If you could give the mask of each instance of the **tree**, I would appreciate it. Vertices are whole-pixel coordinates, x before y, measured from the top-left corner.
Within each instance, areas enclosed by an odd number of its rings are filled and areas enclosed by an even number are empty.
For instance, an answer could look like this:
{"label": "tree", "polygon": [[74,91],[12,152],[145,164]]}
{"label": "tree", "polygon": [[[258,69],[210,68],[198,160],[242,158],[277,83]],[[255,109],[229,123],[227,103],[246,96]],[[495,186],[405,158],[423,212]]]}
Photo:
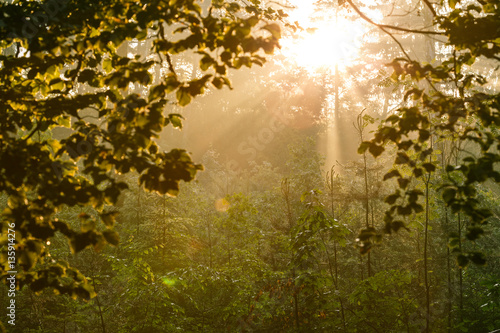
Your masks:
{"label": "tree", "polygon": [[[2,277],[19,268],[16,278],[17,288],[28,284],[34,292],[48,287],[73,297],[92,297],[93,290],[83,275],[68,265],[48,259],[50,239],[60,232],[66,237],[74,254],[92,245],[97,251],[107,244],[118,245],[119,239],[113,227],[116,214],[112,207],[127,186],[118,176],[134,172],[139,173],[139,182],[148,190],[174,196],[178,194],[180,181],[191,181],[202,167],[194,163],[184,149],[161,150],[154,140],[165,127],[182,128],[182,116],[169,112],[175,105],[184,106],[211,86],[220,89],[231,84],[227,76],[228,70],[265,63],[265,54],[271,54],[278,45],[280,30],[278,23],[268,23],[283,16],[283,12],[263,7],[259,0],[253,0],[244,5],[218,0],[202,7],[196,0],[169,0],[136,1],[108,0],[98,2],[79,0],[49,0],[0,2],[0,147],[0,191],[8,200],[2,216],[2,246],[15,253],[15,258],[2,255]],[[175,61],[184,54],[191,54],[198,58],[199,65],[190,79],[182,79]],[[64,207],[80,208],[80,227],[73,227],[57,213]],[[126,45],[133,42],[140,42],[150,48],[150,55],[127,55]],[[70,129],[58,137],[55,133],[56,127]]]}
{"label": "tree", "polygon": [[[450,0],[446,4],[434,5],[424,1],[426,7],[433,15],[434,30],[421,31],[398,27],[376,24],[397,41],[390,31],[399,31],[446,37],[446,44],[452,51],[444,59],[433,64],[423,64],[410,58],[404,50],[405,57],[393,60],[389,66],[394,69],[393,80],[410,78],[414,84],[405,93],[405,105],[386,119],[386,124],[381,126],[371,141],[363,142],[358,150],[362,153],[368,150],[373,156],[378,156],[384,152],[387,143],[393,143],[397,150],[393,169],[386,174],[384,179],[396,178],[400,188],[385,199],[391,206],[385,217],[385,233],[391,233],[405,226],[404,219],[415,213],[419,213],[424,210],[418,199],[425,194],[413,186],[416,180],[424,181],[438,169],[434,154],[433,142],[437,140],[457,140],[469,144],[472,150],[460,150],[457,163],[445,163],[443,171],[446,175],[438,186],[444,202],[454,214],[461,213],[469,220],[465,236],[458,234],[452,235],[451,246],[461,244],[462,238],[475,242],[484,232],[484,226],[491,220],[492,212],[478,200],[478,185],[489,181],[500,182],[500,173],[497,166],[500,161],[498,127],[500,123],[499,91],[486,89],[487,81],[473,65],[485,64],[496,66],[500,58],[500,41],[497,27],[500,14],[500,5],[498,1],[479,1],[479,4]],[[459,254],[457,259],[459,267],[464,267],[471,261],[477,264],[485,264],[483,253],[454,248]],[[376,234],[372,230],[370,235],[363,243],[365,250],[370,248]],[[400,172],[401,166],[409,168],[411,175]],[[351,1],[347,0],[355,10],[363,16],[361,12]]]}

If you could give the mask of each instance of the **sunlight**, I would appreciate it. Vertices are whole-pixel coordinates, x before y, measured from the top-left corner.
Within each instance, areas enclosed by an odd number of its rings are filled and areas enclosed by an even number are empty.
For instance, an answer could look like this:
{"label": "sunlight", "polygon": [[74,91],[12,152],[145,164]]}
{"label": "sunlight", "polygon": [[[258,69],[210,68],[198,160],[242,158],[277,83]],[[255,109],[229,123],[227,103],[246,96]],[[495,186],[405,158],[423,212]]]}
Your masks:
{"label": "sunlight", "polygon": [[296,65],[305,68],[310,71],[327,71],[336,66],[342,68],[354,62],[358,57],[359,51],[362,43],[362,39],[367,30],[366,24],[360,20],[352,21],[346,18],[340,13],[336,17],[334,8],[321,11],[321,18],[314,13],[314,7],[308,2],[296,0],[294,2],[296,9],[291,12],[290,16],[293,21],[297,21],[304,30],[298,32],[292,37],[283,40],[281,53]]}
{"label": "sunlight", "polygon": [[220,212],[224,212],[228,210],[230,206],[230,203],[224,198],[220,198],[216,200],[215,205],[216,210]]}
{"label": "sunlight", "polygon": [[164,277],[160,279],[162,280],[162,281],[165,285],[170,287],[175,285],[175,280],[167,278],[168,277]]}

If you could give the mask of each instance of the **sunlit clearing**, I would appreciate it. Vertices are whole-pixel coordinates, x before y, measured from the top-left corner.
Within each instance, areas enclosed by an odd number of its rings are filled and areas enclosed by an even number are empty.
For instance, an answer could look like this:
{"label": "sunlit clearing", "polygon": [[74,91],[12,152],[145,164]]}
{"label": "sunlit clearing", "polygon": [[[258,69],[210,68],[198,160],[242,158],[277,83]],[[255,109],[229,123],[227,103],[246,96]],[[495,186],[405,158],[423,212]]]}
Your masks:
{"label": "sunlit clearing", "polygon": [[229,202],[225,199],[223,198],[219,198],[221,199],[216,200],[215,205],[216,210],[220,212],[224,212],[228,210],[230,206]]}
{"label": "sunlit clearing", "polygon": [[352,21],[346,18],[341,10],[336,16],[334,8],[321,11],[321,18],[314,12],[314,8],[306,2],[296,0],[296,8],[291,15],[292,19],[297,21],[304,30],[298,31],[293,37],[287,38],[282,41],[282,53],[291,63],[304,68],[310,71],[326,71],[337,66],[342,68],[352,63],[357,60],[362,41],[363,35],[367,32],[368,28],[366,24],[360,20]]}
{"label": "sunlit clearing", "polygon": [[175,284],[175,280],[164,277],[161,279],[164,284],[170,287],[174,285]]}

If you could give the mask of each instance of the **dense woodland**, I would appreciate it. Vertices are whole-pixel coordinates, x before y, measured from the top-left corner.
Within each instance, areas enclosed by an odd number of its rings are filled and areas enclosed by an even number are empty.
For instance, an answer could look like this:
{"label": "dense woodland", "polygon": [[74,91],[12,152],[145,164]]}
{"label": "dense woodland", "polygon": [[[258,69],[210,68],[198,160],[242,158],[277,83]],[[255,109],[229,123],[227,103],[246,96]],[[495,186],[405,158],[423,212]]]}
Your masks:
{"label": "dense woodland", "polygon": [[[2,212],[2,279],[0,303],[4,309],[15,299],[15,326],[5,314],[0,320],[5,332],[385,332],[500,332],[500,82],[500,1],[316,1],[312,7],[310,23],[294,22],[302,2],[159,0],[51,0],[47,1],[0,1],[0,208]],[[328,20],[340,26],[355,21],[360,32],[354,51],[350,41],[337,44],[344,57],[333,65],[307,67],[287,47],[287,41],[313,37],[309,26]],[[15,291],[7,279],[16,268]]]}

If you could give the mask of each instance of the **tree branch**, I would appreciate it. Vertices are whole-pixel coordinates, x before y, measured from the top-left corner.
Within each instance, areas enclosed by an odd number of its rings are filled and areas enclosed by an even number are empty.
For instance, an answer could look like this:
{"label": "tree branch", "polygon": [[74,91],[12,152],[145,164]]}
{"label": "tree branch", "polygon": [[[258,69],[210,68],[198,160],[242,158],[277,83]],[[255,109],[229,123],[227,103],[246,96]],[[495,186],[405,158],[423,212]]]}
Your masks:
{"label": "tree branch", "polygon": [[41,125],[41,121],[37,122],[37,123],[35,127],[29,135],[22,140],[27,141],[29,139],[40,129]]}
{"label": "tree branch", "polygon": [[433,15],[434,16],[436,16],[437,15],[435,10],[432,6],[432,4],[428,1],[430,0],[422,0],[424,3],[429,9]]}
{"label": "tree branch", "polygon": [[401,43],[393,34],[388,31],[387,31],[385,27],[379,27],[379,28],[393,39],[398,45],[405,56],[410,62],[411,60],[411,59],[409,55],[405,50]]}
{"label": "tree branch", "polygon": [[442,35],[442,33],[433,31],[425,30],[417,30],[404,28],[396,26],[381,24],[379,24],[375,22],[365,15],[352,1],[353,0],[346,0],[350,5],[358,14],[361,18],[373,25],[374,25],[382,29],[388,29],[406,32],[414,33],[432,35]]}

